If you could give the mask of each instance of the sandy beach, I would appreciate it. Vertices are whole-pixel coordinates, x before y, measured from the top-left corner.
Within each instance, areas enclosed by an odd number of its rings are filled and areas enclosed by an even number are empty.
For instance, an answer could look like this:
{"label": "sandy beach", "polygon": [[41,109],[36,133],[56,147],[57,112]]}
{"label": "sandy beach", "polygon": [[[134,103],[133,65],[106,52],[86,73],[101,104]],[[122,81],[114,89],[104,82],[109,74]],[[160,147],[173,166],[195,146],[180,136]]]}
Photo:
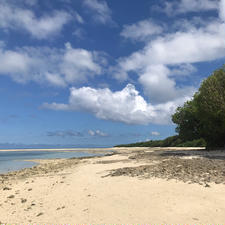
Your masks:
{"label": "sandy beach", "polygon": [[0,175],[0,224],[223,224],[225,220],[225,151],[208,152],[203,150],[174,148],[167,149],[153,148],[114,148],[115,153],[106,156],[76,159],[37,160],[41,164],[32,168]]}

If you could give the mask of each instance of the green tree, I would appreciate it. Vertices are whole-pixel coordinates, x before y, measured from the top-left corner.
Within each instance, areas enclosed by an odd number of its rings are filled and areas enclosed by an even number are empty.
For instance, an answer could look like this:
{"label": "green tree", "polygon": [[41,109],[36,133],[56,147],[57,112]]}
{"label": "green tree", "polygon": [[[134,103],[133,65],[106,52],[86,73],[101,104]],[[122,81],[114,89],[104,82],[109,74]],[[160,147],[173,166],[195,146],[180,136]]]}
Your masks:
{"label": "green tree", "polygon": [[221,147],[225,145],[225,72],[223,68],[219,70],[215,71],[213,75],[204,80],[195,99],[198,105],[199,117],[201,121],[202,126],[201,135],[207,142],[208,146],[221,146]]}
{"label": "green tree", "polygon": [[172,121],[176,124],[177,124],[176,132],[177,132],[182,140],[186,141],[190,141],[196,139],[201,138],[199,132],[201,121],[199,120],[198,109],[195,99],[193,97],[193,100],[191,101],[186,102],[183,107],[178,107],[175,114],[173,115],[172,116]]}
{"label": "green tree", "polygon": [[225,72],[224,68],[221,68],[213,73],[213,74],[203,81],[198,91],[194,96],[192,100],[185,103],[183,107],[179,107],[176,112],[172,117],[173,122],[177,124],[177,131],[182,139],[189,141],[195,139],[202,138],[206,140],[207,146],[212,147],[221,147],[225,146]]}

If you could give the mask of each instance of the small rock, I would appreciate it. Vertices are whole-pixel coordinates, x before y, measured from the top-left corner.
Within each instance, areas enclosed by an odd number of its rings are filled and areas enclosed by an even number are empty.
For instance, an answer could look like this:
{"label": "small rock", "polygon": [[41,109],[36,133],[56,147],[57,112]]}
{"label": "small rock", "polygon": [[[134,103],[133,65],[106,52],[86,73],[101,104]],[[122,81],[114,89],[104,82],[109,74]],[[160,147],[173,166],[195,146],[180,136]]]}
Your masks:
{"label": "small rock", "polygon": [[210,187],[210,185],[206,183],[205,186],[206,187]]}

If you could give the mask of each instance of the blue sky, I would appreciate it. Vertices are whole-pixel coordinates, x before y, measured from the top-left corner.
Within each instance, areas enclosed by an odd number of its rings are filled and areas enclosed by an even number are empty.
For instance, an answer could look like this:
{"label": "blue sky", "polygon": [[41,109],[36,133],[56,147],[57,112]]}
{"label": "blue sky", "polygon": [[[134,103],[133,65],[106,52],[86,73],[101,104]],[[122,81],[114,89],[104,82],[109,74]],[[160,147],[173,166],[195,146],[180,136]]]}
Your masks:
{"label": "blue sky", "polygon": [[8,145],[15,144],[21,145],[45,144],[49,145],[98,146],[112,146],[116,144],[143,141],[153,139],[161,139],[175,134],[175,126],[170,119],[176,108],[191,98],[203,79],[210,75],[213,71],[224,64],[225,54],[225,0],[170,0],[166,1],[146,0],[124,0],[118,1],[104,0],[0,0],[0,100],[1,104],[0,115],[0,144]]}

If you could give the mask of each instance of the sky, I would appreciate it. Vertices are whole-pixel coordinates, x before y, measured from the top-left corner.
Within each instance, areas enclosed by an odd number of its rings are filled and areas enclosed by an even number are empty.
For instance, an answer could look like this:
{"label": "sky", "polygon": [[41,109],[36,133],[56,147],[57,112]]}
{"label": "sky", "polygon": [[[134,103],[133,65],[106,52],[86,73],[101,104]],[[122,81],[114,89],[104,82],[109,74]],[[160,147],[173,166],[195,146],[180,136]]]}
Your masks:
{"label": "sky", "polygon": [[171,116],[178,106],[182,106],[198,89],[203,79],[207,78],[213,71],[221,67],[225,61],[225,0],[122,0],[118,1],[112,0],[0,0],[0,146],[47,145],[73,146],[80,147],[104,147],[118,144],[160,139],[176,134],[175,129],[176,125],[172,123]]}

